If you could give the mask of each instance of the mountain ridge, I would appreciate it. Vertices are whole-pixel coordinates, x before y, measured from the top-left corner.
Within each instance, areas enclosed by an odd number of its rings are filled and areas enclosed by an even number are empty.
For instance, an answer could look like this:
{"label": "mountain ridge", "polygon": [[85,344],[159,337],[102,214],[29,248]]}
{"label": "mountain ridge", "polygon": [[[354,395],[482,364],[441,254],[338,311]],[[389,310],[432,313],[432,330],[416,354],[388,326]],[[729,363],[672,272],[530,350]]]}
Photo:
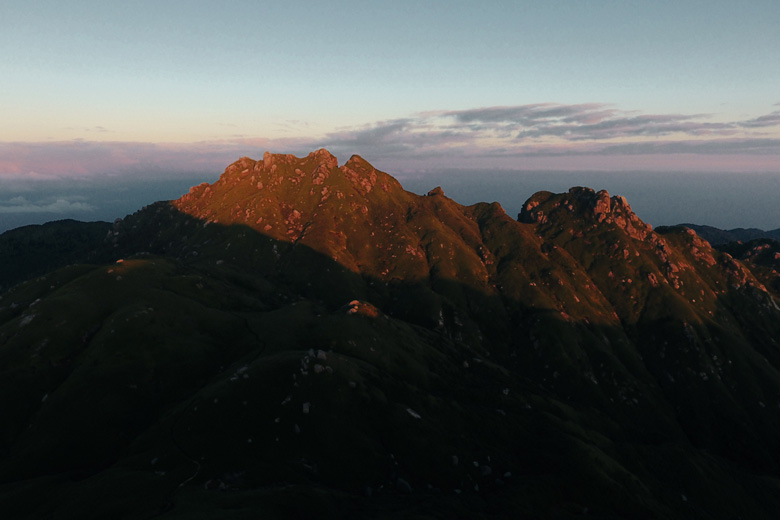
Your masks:
{"label": "mountain ridge", "polygon": [[726,230],[720,229],[710,226],[686,223],[677,225],[695,230],[702,238],[709,241],[714,246],[724,245],[733,242],[745,242],[758,239],[771,239],[776,241],[780,240],[780,228],[766,231],[758,228],[737,228]]}
{"label": "mountain ridge", "polygon": [[[155,203],[113,224],[103,243],[113,262],[69,266],[16,286],[0,295],[0,405],[6,421],[0,432],[0,508],[21,517],[59,516],[196,517],[197,513],[238,517],[247,503],[283,519],[304,516],[367,518],[417,516],[523,517],[726,518],[739,515],[771,519],[780,502],[780,352],[780,309],[768,283],[772,271],[757,271],[683,228],[652,229],[634,214],[625,198],[585,188],[533,194],[516,221],[495,202],[461,206],[438,189],[417,196],[357,155],[341,166],[329,152],[320,150],[303,157],[265,153],[262,161],[241,157],[215,183],[198,185],[178,200]],[[148,500],[131,502],[123,488]],[[55,498],[30,502],[38,494]]]}

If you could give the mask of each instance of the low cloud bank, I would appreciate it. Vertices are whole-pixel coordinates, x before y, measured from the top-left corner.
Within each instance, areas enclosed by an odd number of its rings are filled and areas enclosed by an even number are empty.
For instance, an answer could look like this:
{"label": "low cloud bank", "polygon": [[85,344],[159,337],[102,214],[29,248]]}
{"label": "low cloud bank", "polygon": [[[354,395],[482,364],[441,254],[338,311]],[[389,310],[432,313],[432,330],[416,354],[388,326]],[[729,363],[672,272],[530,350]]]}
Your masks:
{"label": "low cloud bank", "polygon": [[0,179],[44,180],[48,179],[96,177],[173,178],[197,174],[221,172],[227,164],[244,155],[260,157],[265,150],[283,153],[304,154],[321,147],[326,147],[343,161],[356,152],[388,172],[448,167],[515,169],[644,169],[777,171],[780,158],[780,109],[758,117],[733,121],[715,121],[707,114],[643,114],[600,103],[568,104],[541,103],[515,106],[487,107],[455,111],[431,111],[396,119],[336,130],[325,135],[278,139],[262,138],[236,138],[190,143],[151,143],[94,141],[38,142],[0,142]]}
{"label": "low cloud bank", "polygon": [[96,207],[84,201],[74,201],[63,198],[57,198],[53,200],[31,201],[23,196],[17,196],[6,200],[0,199],[0,213],[38,213],[67,214],[89,212],[95,211]]}

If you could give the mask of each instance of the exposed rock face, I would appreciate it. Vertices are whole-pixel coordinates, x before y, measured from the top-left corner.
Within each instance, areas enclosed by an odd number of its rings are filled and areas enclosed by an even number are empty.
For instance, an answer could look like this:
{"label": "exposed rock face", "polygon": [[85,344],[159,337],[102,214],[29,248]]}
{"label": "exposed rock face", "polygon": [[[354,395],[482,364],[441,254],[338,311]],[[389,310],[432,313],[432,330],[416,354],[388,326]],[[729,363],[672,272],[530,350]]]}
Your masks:
{"label": "exposed rock face", "polygon": [[[0,295],[0,510],[16,517],[56,517],[61,511],[141,518],[192,511],[217,517],[252,508],[321,517],[353,515],[477,517],[496,514],[509,518],[579,515],[636,518],[730,517],[775,518],[780,486],[780,306],[753,266],[776,260],[771,244],[727,255],[684,228],[653,229],[636,216],[623,198],[585,188],[533,194],[515,221],[497,204],[459,205],[437,188],[419,197],[356,155],[342,165],[324,149],[302,157],[265,153],[262,160],[239,158],[214,183],[197,186],[177,201],[156,203],[118,222],[110,229],[105,248],[122,262],[67,267]],[[128,487],[148,494],[144,501],[119,501]],[[25,500],[34,491],[41,503]]]}
{"label": "exposed rock face", "polygon": [[193,188],[189,193],[174,203],[179,210],[207,221],[227,224],[242,223],[280,239],[300,240],[304,229],[312,218],[341,210],[348,203],[352,210],[367,211],[366,197],[378,186],[384,192],[403,191],[399,183],[384,173],[379,172],[363,159],[356,155],[339,168],[337,159],[326,150],[320,149],[303,158],[266,152],[260,162],[247,158],[242,158],[230,165],[220,179],[213,185],[203,185]]}
{"label": "exposed rock face", "polygon": [[[737,242],[719,246],[726,253],[725,258],[737,258],[745,265],[749,266],[751,274],[757,276],[764,286],[773,293],[775,297],[780,297],[780,242],[772,239],[756,239],[745,243]],[[740,263],[734,262],[736,268],[729,262],[730,271],[739,272]],[[738,277],[746,280],[747,276]]]}
{"label": "exposed rock face", "polygon": [[549,220],[549,215],[558,210],[564,210],[588,220],[593,219],[598,223],[615,224],[636,240],[645,240],[652,228],[643,222],[632,210],[625,198],[621,196],[610,197],[606,190],[602,190],[597,193],[591,188],[575,187],[570,189],[567,196],[557,196],[548,192],[541,192],[536,194],[527,201],[518,217],[521,222],[546,224]]}

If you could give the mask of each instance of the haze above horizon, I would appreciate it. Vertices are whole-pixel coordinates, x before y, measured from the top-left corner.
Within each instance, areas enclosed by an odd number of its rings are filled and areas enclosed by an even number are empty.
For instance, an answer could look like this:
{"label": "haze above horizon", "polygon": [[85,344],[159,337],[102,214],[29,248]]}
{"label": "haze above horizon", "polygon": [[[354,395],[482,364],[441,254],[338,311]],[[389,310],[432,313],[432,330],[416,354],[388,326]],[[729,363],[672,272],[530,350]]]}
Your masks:
{"label": "haze above horizon", "polygon": [[[710,207],[691,207],[690,222],[717,213],[735,187],[764,192],[753,173],[764,173],[771,188],[780,177],[780,72],[775,55],[780,46],[780,2],[760,0],[740,4],[718,0],[558,2],[396,2],[385,6],[353,1],[323,3],[226,1],[36,2],[7,1],[0,5],[0,111],[0,230],[34,215],[92,220],[105,187],[114,182],[140,192],[150,179],[177,186],[190,178],[213,182],[225,166],[241,156],[261,157],[264,150],[301,155],[325,146],[342,160],[358,153],[380,169],[413,183],[443,184],[449,170],[481,172],[471,177],[453,173],[451,179],[466,193],[483,194],[494,185],[496,201],[517,180],[504,172],[566,171],[586,186],[594,171],[634,173],[603,187],[617,194],[631,179],[650,203],[679,204],[669,172],[697,176],[682,184],[699,187]],[[697,182],[701,175],[732,173],[734,182]],[[668,179],[654,191],[651,179]]]}

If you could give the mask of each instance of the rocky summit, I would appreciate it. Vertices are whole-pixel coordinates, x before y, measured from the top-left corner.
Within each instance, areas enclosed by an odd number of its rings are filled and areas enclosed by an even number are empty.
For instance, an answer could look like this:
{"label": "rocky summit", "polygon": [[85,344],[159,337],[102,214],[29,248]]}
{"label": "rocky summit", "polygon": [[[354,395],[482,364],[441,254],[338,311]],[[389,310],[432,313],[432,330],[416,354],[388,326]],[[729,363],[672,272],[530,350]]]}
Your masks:
{"label": "rocky summit", "polygon": [[[624,198],[578,186],[564,193],[539,192],[528,199],[516,220],[495,203],[460,206],[439,187],[419,197],[357,155],[342,164],[324,149],[302,157],[266,153],[261,160],[239,158],[215,183],[196,186],[178,200],[155,203],[108,226],[91,225],[82,243],[64,248],[60,263],[26,269],[19,230],[0,259],[8,287],[0,296],[0,512],[6,518],[776,518],[780,505],[780,314],[774,244],[752,244],[726,253],[683,226],[654,230],[637,216]],[[55,239],[40,231],[35,248]],[[78,238],[79,223],[63,223]]]}

